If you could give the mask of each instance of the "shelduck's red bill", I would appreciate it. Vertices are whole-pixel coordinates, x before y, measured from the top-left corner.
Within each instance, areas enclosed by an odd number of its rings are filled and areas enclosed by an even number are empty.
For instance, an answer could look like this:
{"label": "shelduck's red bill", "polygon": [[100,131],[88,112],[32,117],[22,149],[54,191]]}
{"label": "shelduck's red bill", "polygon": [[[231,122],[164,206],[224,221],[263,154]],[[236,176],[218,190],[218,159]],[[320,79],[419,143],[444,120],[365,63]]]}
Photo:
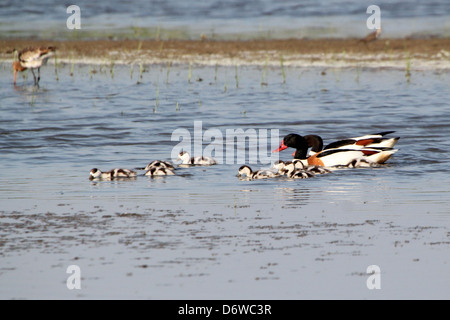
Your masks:
{"label": "shelduck's red bill", "polygon": [[284,143],[284,140],[282,140],[279,148],[275,150],[271,151],[274,152],[272,153],[279,152],[288,148]]}

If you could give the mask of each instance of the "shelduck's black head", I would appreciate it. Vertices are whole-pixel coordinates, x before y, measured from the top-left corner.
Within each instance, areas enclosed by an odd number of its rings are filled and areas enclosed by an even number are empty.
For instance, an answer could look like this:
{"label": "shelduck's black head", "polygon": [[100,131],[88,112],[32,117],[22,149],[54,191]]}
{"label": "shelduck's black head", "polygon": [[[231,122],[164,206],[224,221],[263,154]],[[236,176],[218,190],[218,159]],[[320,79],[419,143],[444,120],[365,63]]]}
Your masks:
{"label": "shelduck's black head", "polygon": [[311,151],[318,153],[318,152],[322,151],[323,147],[323,140],[320,136],[316,135],[305,135],[304,137],[307,142],[309,148],[310,147],[311,147]]}
{"label": "shelduck's black head", "polygon": [[280,146],[278,149],[271,151],[274,152],[279,152],[289,147],[295,148],[296,150],[293,154],[294,158],[297,159],[305,159],[308,147],[308,144],[304,137],[301,136],[297,134],[289,134],[285,136],[281,142]]}

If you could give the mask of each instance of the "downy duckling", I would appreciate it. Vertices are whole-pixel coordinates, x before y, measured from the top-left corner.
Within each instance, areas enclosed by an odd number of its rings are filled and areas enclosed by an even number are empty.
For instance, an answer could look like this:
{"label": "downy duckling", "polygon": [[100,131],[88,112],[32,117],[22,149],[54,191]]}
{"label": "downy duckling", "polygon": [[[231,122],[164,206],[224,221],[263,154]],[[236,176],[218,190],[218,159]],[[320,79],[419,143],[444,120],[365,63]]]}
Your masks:
{"label": "downy duckling", "polygon": [[97,179],[110,180],[118,178],[132,178],[137,176],[136,172],[132,170],[120,168],[116,168],[111,170],[107,172],[103,172],[97,168],[93,168],[90,172],[90,176],[89,178],[90,180]]}
{"label": "downy duckling", "polygon": [[181,151],[178,156],[178,160],[182,161],[181,165],[197,165],[206,166],[215,165],[218,163],[212,158],[203,156],[191,157],[189,153],[185,151]]}
{"label": "downy duckling", "polygon": [[152,167],[144,174],[147,176],[160,176],[171,175],[175,175],[175,171],[169,168],[156,167]]}
{"label": "downy duckling", "polygon": [[239,177],[245,176],[251,179],[264,179],[277,177],[280,175],[279,174],[269,170],[260,170],[253,172],[251,168],[246,165],[244,165],[239,168],[238,174],[238,178]]}
{"label": "downy duckling", "polygon": [[143,169],[147,171],[151,169],[152,168],[163,168],[173,170],[175,170],[175,168],[171,162],[167,161],[157,160],[155,160],[151,162]]}
{"label": "downy duckling", "polygon": [[294,163],[291,163],[286,166],[285,166],[284,170],[286,171],[285,174],[286,174],[288,178],[300,178],[302,179],[314,177],[315,174],[313,172],[303,169],[297,169]]}

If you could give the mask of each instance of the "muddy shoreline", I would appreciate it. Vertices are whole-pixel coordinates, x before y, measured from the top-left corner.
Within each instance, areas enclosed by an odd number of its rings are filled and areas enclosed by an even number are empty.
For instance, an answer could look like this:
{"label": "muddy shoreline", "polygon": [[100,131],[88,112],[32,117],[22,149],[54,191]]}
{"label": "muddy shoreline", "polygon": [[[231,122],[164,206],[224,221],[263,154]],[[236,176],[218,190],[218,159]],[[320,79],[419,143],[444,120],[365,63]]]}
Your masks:
{"label": "muddy shoreline", "polygon": [[104,63],[131,64],[135,63],[152,64],[182,64],[189,63],[201,65],[239,65],[304,66],[353,67],[372,67],[405,68],[409,62],[411,69],[450,69],[450,38],[430,38],[426,39],[382,39],[366,44],[357,39],[296,39],[274,40],[220,41],[206,39],[196,40],[75,40],[59,41],[28,39],[0,39],[0,61],[8,62],[13,60],[13,56],[9,51],[15,48],[19,50],[31,46],[57,46],[57,62],[68,63],[88,63],[99,64]]}

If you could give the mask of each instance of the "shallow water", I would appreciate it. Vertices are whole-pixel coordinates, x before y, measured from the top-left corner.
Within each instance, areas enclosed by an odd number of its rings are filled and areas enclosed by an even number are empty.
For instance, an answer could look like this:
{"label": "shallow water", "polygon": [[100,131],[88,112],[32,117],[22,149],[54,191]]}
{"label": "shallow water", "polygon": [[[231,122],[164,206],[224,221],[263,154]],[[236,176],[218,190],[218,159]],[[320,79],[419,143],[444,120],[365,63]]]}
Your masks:
{"label": "shallow water", "polygon": [[[248,67],[203,67],[182,65],[146,66],[141,78],[139,66],[75,65],[71,76],[71,65],[43,67],[40,88],[33,88],[31,73],[27,78],[19,77],[17,86],[13,88],[10,64],[2,64],[0,68],[0,226],[0,298],[30,298],[245,299],[361,298],[366,299],[449,299],[449,173],[448,141],[450,116],[448,71],[414,71],[408,82],[403,70],[285,68],[285,79],[280,68]],[[88,181],[89,170],[95,166],[105,171],[116,167],[141,168],[154,159],[170,160],[172,149],[180,142],[171,140],[174,130],[182,128],[194,133],[194,121],[202,121],[203,133],[212,128],[226,136],[226,129],[278,129],[280,138],[289,133],[320,134],[327,143],[342,138],[390,130],[400,137],[397,153],[381,168],[339,170],[330,174],[305,180],[240,181],[236,176],[240,163],[226,163],[209,167],[178,168],[177,176],[153,178],[143,176],[123,181]],[[68,290],[66,267],[74,264],[81,268],[81,290]],[[375,264],[381,268],[381,290],[367,289],[367,267]],[[281,159],[291,159],[290,150],[280,153]],[[257,162],[252,168],[268,166]]]}

